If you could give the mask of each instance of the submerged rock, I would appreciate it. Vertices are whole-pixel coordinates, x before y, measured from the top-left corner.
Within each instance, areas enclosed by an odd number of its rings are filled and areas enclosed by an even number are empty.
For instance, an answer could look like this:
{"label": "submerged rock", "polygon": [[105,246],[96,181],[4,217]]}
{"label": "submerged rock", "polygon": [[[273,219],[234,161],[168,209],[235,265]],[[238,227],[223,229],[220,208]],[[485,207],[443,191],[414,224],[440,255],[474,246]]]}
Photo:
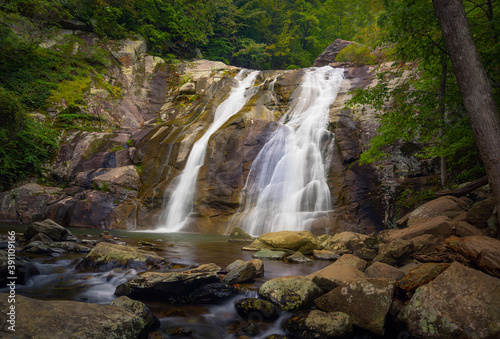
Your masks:
{"label": "submerged rock", "polygon": [[166,260],[153,252],[141,250],[137,248],[102,242],[96,245],[90,252],[76,267],[77,270],[82,271],[106,271],[117,268],[144,270],[151,266],[162,264]]}
{"label": "submerged rock", "polygon": [[310,339],[328,339],[343,338],[352,333],[353,331],[352,323],[349,316],[347,314],[340,312],[325,312],[317,310],[314,310],[308,313],[304,312],[293,315],[287,322],[285,326],[287,331],[299,338]]}
{"label": "submerged rock", "polygon": [[253,258],[258,259],[268,259],[279,260],[283,259],[286,254],[286,252],[282,251],[276,251],[267,249],[263,249],[256,252],[252,255]]}
{"label": "submerged rock", "polygon": [[386,318],[392,303],[395,284],[395,281],[391,279],[374,279],[370,278],[344,284],[336,288],[315,300],[315,304],[322,310],[330,312],[343,312],[350,316],[353,324],[370,331],[381,336],[385,334],[385,324]]}
{"label": "submerged rock", "polygon": [[[124,307],[108,305],[102,305],[73,301],[47,301],[28,298],[18,294],[16,298],[15,311],[15,336],[19,338],[36,338],[40,339],[71,338],[89,339],[102,338],[116,339],[127,338],[140,338],[148,332],[148,322],[137,314]],[[10,305],[7,301],[7,294],[0,294],[0,311],[2,315],[7,315]],[[9,332],[5,326],[0,332],[0,336]]]}
{"label": "submerged rock", "polygon": [[420,338],[493,338],[500,336],[500,279],[496,278],[474,269],[466,267],[454,261],[449,268],[428,284],[418,288],[412,298],[403,308],[398,316],[406,325],[411,335]]}
{"label": "submerged rock", "polygon": [[259,294],[263,297],[277,304],[283,311],[292,311],[306,308],[312,305],[314,299],[323,294],[323,291],[315,284],[311,280],[301,276],[286,276],[272,279],[264,283],[259,290]]}

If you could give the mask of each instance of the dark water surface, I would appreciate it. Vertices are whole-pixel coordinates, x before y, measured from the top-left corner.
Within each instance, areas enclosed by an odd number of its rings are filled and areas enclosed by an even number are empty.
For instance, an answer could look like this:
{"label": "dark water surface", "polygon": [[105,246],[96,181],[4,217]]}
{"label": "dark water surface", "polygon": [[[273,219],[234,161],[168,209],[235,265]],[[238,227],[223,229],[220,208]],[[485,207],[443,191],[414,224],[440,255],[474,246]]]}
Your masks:
{"label": "dark water surface", "polygon": [[[318,260],[305,264],[294,264],[281,261],[265,260],[264,265],[265,273],[263,277],[243,286],[248,290],[241,295],[220,305],[171,305],[161,300],[145,302],[160,319],[162,324],[161,328],[149,336],[153,338],[175,338],[168,333],[180,327],[193,332],[190,338],[237,338],[234,334],[235,328],[247,325],[237,315],[233,305],[235,300],[246,297],[256,297],[259,286],[264,282],[276,277],[291,275],[306,275],[327,266],[331,262]],[[74,300],[108,305],[114,298],[115,287],[133,278],[138,272],[131,270],[115,269],[109,272],[89,273],[76,272],[75,267],[85,255],[65,253],[48,255],[29,255],[19,251],[18,256],[29,257],[42,274],[33,277],[23,286],[18,286],[17,293],[33,298],[51,300]],[[135,232],[111,229],[110,233],[130,245],[137,246],[146,250],[151,249],[172,264],[173,269],[191,268],[206,263],[214,263],[224,268],[229,264],[238,259],[246,261],[252,259],[253,252],[241,250],[242,244],[227,242],[228,236],[178,233]],[[283,334],[281,323],[288,315],[284,315],[273,324],[264,324],[259,335],[254,338],[263,338],[271,334]],[[72,233],[80,239],[97,240],[103,231],[99,229],[69,228]],[[12,230],[22,234],[28,227],[24,225],[0,225],[0,234],[3,235]],[[151,243],[141,247],[140,242]]]}

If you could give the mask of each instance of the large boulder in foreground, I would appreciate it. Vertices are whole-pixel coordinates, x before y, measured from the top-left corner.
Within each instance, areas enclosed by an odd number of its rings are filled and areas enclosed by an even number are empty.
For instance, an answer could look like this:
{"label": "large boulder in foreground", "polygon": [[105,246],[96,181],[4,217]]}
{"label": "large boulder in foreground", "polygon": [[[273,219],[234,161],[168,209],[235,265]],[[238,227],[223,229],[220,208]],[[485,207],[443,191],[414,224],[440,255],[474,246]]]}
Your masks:
{"label": "large boulder in foreground", "polygon": [[283,277],[275,278],[264,283],[259,290],[259,294],[264,298],[276,303],[283,311],[292,311],[306,308],[312,305],[315,298],[316,298],[323,294],[323,291],[315,284],[311,280],[301,276],[287,276]]}
{"label": "large boulder in foreground", "polygon": [[286,330],[298,338],[311,339],[329,339],[344,338],[353,332],[352,322],[347,314],[340,312],[325,312],[317,310],[314,310],[308,313],[303,312],[289,319],[286,324]]}
{"label": "large boulder in foreground", "polygon": [[82,271],[108,271],[117,268],[129,269],[144,270],[151,266],[162,264],[165,260],[154,252],[146,251],[131,247],[109,243],[101,242],[96,245],[88,254],[76,267],[77,270]]}
{"label": "large boulder in foreground", "polygon": [[325,291],[329,291],[343,284],[362,279],[366,278],[365,274],[352,265],[347,263],[338,263],[336,262],[318,271],[312,273],[306,277],[311,280],[322,289]]}
{"label": "large boulder in foreground", "polygon": [[342,285],[325,294],[314,301],[318,308],[330,312],[343,312],[350,316],[353,324],[370,331],[378,335],[383,336],[385,332],[385,325],[386,317],[392,303],[395,284],[394,279],[364,279]]}
{"label": "large boulder in foreground", "polygon": [[496,338],[500,337],[500,279],[496,278],[474,269],[466,267],[455,261],[448,269],[428,284],[418,288],[410,301],[406,304],[398,315],[399,319],[405,323],[411,335],[420,338]]}
{"label": "large boulder in foreground", "polygon": [[15,332],[8,331],[8,314],[11,303],[7,303],[7,294],[3,293],[0,296],[0,317],[3,327],[0,331],[0,338],[5,334],[14,334],[16,338],[35,338],[40,339],[73,338],[85,339],[106,338],[114,339],[129,338],[140,338],[148,332],[147,321],[125,307],[95,304],[73,301],[46,301],[29,298],[16,294],[15,315]]}

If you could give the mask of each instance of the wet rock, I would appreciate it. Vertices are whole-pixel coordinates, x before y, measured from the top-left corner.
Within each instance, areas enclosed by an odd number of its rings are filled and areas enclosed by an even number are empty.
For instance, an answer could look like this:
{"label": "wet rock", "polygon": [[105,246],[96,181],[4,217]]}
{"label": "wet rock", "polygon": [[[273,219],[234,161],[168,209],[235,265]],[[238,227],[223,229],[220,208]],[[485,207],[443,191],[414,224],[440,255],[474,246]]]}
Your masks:
{"label": "wet rock", "polygon": [[412,226],[424,222],[428,219],[439,217],[447,217],[452,219],[466,212],[470,208],[469,201],[451,196],[444,196],[433,200],[420,206],[397,221],[399,227]]}
{"label": "wet rock", "polygon": [[344,284],[336,288],[315,300],[315,304],[322,310],[330,312],[343,312],[350,316],[353,324],[379,335],[384,335],[385,331],[385,321],[391,305],[395,286],[395,281],[391,279],[375,279],[369,278]]}
{"label": "wet rock", "polygon": [[403,278],[397,282],[397,287],[404,290],[407,294],[414,291],[419,287],[428,283],[435,279],[435,278],[449,267],[449,264],[445,263],[424,263],[409,271]]}
{"label": "wet rock", "polygon": [[324,291],[329,291],[335,288],[344,283],[366,278],[366,275],[353,266],[349,264],[345,263],[334,263],[326,267],[307,276],[306,277],[310,279]]}
{"label": "wet rock", "polygon": [[[73,301],[47,301],[28,298],[18,294],[16,298],[15,335],[20,338],[34,338],[45,339],[77,337],[83,339],[108,338],[112,339],[127,338],[139,338],[148,333],[147,324],[145,320],[133,312],[123,307],[95,304]],[[8,313],[10,304],[3,301],[0,305],[0,313],[3,317]],[[7,301],[7,294],[0,294],[0,300]],[[6,330],[1,330],[0,334],[4,334]],[[5,317],[3,321],[6,324]]]}
{"label": "wet rock", "polygon": [[367,235],[357,233],[353,232],[342,232],[328,238],[322,242],[322,245],[325,250],[333,251],[335,252],[341,249],[347,249],[351,251],[351,253],[355,251],[360,249],[365,246],[364,241],[367,237]]}
{"label": "wet rock", "polygon": [[186,296],[194,290],[203,285],[207,284],[218,283],[220,279],[222,268],[214,264],[205,264],[193,269],[175,272],[156,272],[150,271],[141,273],[128,282],[118,286],[115,292],[116,295],[124,295],[132,297],[150,297],[157,298],[161,296],[174,299],[174,301],[180,297]]}
{"label": "wet rock", "polygon": [[33,222],[28,228],[25,233],[25,236],[28,240],[40,233],[44,234],[54,241],[64,241],[71,233],[70,231],[53,221],[49,219],[47,219],[41,222]]}
{"label": "wet rock", "polygon": [[257,271],[256,267],[252,262],[248,261],[249,262],[244,262],[240,264],[236,267],[231,270],[221,281],[226,284],[230,285],[247,281],[252,279],[256,277]]}
{"label": "wet rock", "polygon": [[254,277],[260,277],[264,276],[264,264],[262,260],[258,259],[253,259],[249,261],[256,267],[256,276]]}
{"label": "wet rock", "polygon": [[403,308],[397,317],[404,322],[412,336],[423,338],[491,338],[500,336],[500,303],[500,279],[488,275],[480,271],[469,268],[455,262],[445,271],[428,284],[418,288],[412,298]]}
{"label": "wet rock", "polygon": [[277,319],[280,313],[278,308],[273,304],[267,301],[262,299],[252,298],[239,299],[235,304],[235,308],[237,312],[243,319],[247,319],[253,321],[271,321]]}
{"label": "wet rock", "polygon": [[77,253],[88,253],[92,250],[89,247],[71,242],[49,242],[33,241],[26,245],[23,249],[23,251],[37,254],[54,253],[74,252]]}
{"label": "wet rock", "polygon": [[76,267],[77,270],[82,271],[107,271],[116,268],[144,270],[151,266],[158,265],[164,262],[164,259],[153,252],[141,250],[131,247],[101,242],[96,245],[90,252]]}
{"label": "wet rock", "polygon": [[311,280],[301,276],[287,276],[272,279],[264,283],[259,289],[259,293],[263,298],[267,299],[276,304],[284,311],[292,311],[309,307],[314,302],[312,301],[324,292],[315,284]]}
{"label": "wet rock", "polygon": [[402,270],[381,262],[375,262],[367,268],[364,272],[368,278],[384,278],[393,279],[397,281],[405,277],[405,273]]}
{"label": "wet rock", "polygon": [[[16,284],[25,284],[30,277],[36,275],[40,274],[39,270],[27,259],[23,258],[16,254],[15,257],[15,268]],[[0,250],[0,286],[5,287],[5,284],[9,281],[7,277],[11,276],[9,266],[12,266],[12,263],[9,263],[9,256],[7,251]]]}
{"label": "wet rock", "polygon": [[281,251],[277,251],[265,249],[261,249],[253,254],[252,257],[256,259],[266,259],[281,260],[288,253]]}
{"label": "wet rock", "polygon": [[238,259],[231,263],[226,267],[226,271],[229,272],[241,264],[245,262],[243,260]]}
{"label": "wet rock", "polygon": [[325,312],[317,310],[314,310],[310,312],[302,312],[298,314],[294,314],[287,322],[285,326],[286,331],[299,338],[310,339],[316,338],[319,339],[324,339],[344,338],[353,332],[352,322],[347,314],[340,312]]}
{"label": "wet rock", "polygon": [[136,300],[133,300],[125,296],[121,296],[110,303],[110,305],[115,306],[123,307],[131,311],[146,321],[146,327],[150,330],[154,330],[160,326],[160,322],[159,320],[144,303]]}
{"label": "wet rock", "polygon": [[46,235],[42,233],[38,233],[30,239],[31,242],[38,241],[44,243],[52,243],[53,241],[51,238]]}
{"label": "wet rock", "polygon": [[186,299],[187,302],[193,304],[216,304],[221,302],[237,294],[237,290],[233,287],[223,282],[224,283],[218,283],[204,284],[189,294]]}
{"label": "wet rock", "polygon": [[281,231],[279,232],[272,232],[261,235],[258,240],[265,245],[275,249],[284,249],[294,251],[298,251],[302,253],[310,253],[314,250],[320,249],[321,246],[318,240],[311,232],[307,231]]}
{"label": "wet rock", "polygon": [[452,237],[447,239],[446,244],[454,250],[473,262],[485,272],[494,276],[500,277],[500,241],[493,238],[482,236],[471,236],[469,237],[460,238]]}
{"label": "wet rock", "polygon": [[229,236],[228,241],[231,242],[250,242],[254,241],[254,237],[253,237],[238,227],[234,227]]}
{"label": "wet rock", "polygon": [[300,252],[295,252],[295,253],[287,257],[287,260],[291,262],[298,263],[303,263],[312,262],[312,260],[307,257]]}
{"label": "wet rock", "polygon": [[344,263],[350,264],[362,272],[365,270],[367,263],[366,261],[354,255],[350,254],[344,254],[340,259],[336,261],[337,264]]}
{"label": "wet rock", "polygon": [[336,252],[324,250],[314,250],[313,253],[314,258],[318,260],[330,260],[334,261],[339,259],[341,257]]}

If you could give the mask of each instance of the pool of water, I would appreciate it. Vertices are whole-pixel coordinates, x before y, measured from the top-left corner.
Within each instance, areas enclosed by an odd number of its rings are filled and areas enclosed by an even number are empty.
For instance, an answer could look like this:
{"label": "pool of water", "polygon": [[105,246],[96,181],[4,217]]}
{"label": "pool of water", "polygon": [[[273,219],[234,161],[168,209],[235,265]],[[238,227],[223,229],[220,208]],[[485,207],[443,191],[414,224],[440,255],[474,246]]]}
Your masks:
{"label": "pool of water", "polygon": [[[237,338],[233,333],[239,331],[234,328],[247,326],[237,315],[233,305],[236,299],[247,297],[256,297],[259,286],[264,282],[276,277],[291,275],[306,275],[327,266],[331,262],[319,260],[304,264],[295,264],[282,261],[264,260],[264,276],[244,285],[246,292],[220,305],[173,305],[159,301],[144,301],[160,319],[162,325],[160,329],[150,335],[151,338],[164,338],[177,337],[170,334],[174,329],[182,328],[186,331],[192,331],[191,338]],[[117,286],[131,279],[138,273],[134,270],[115,269],[107,272],[91,273],[76,272],[75,267],[86,254],[76,254],[65,253],[41,256],[31,256],[31,260],[41,273],[29,279],[25,285],[18,286],[17,293],[33,298],[51,300],[73,300],[103,304],[108,304],[117,297],[113,294]],[[135,232],[119,230],[110,230],[110,233],[128,244],[146,249],[153,249],[157,254],[163,257],[176,269],[188,268],[207,263],[214,263],[224,268],[229,264],[238,259],[246,261],[252,259],[252,252],[242,250],[242,244],[228,242],[228,237],[221,235],[209,235],[186,233],[169,233]],[[261,333],[254,338],[263,338],[271,334],[283,334],[281,323],[288,315],[284,316],[273,323],[262,325]],[[98,240],[103,230],[97,229],[69,228],[71,232],[80,239]],[[0,235],[12,230],[22,234],[28,226],[18,225],[0,225]],[[17,255],[26,256],[22,252]],[[140,243],[149,243],[141,246]]]}

